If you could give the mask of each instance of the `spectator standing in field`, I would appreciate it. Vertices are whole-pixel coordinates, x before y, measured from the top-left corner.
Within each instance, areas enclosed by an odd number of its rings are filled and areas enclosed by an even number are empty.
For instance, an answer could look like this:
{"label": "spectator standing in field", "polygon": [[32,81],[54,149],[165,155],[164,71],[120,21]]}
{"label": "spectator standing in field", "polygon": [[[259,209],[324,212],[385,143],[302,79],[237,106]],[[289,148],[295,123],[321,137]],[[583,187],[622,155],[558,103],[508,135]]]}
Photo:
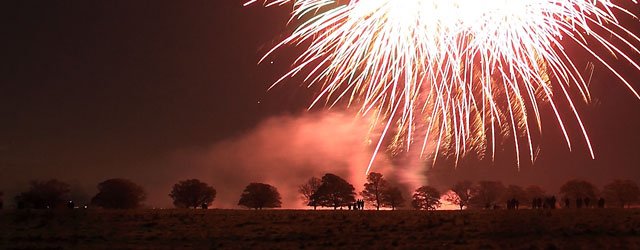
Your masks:
{"label": "spectator standing in field", "polygon": [[590,201],[589,197],[585,197],[584,200],[584,202],[585,208],[589,208],[590,202]]}
{"label": "spectator standing in field", "polygon": [[534,198],[533,201],[533,206],[531,206],[535,209],[539,209],[542,208],[542,198]]}
{"label": "spectator standing in field", "polygon": [[583,201],[582,199],[578,197],[576,200],[576,208],[578,208],[578,209],[582,207]]}
{"label": "spectator standing in field", "polygon": [[605,202],[604,198],[601,197],[598,201],[598,207],[600,208],[604,208],[605,204]]}
{"label": "spectator standing in field", "polygon": [[537,204],[537,205],[539,209],[544,208],[546,208],[544,204],[545,204],[547,203],[543,202],[543,198],[541,196],[539,199],[538,197]]}
{"label": "spectator standing in field", "polygon": [[567,196],[567,199],[566,197],[564,201],[565,205],[565,208],[570,208],[570,200]]}
{"label": "spectator standing in field", "polygon": [[536,209],[536,198],[533,198],[531,203],[531,207],[532,209]]}
{"label": "spectator standing in field", "polygon": [[519,201],[517,199],[513,198],[507,201],[507,209],[512,210],[516,210],[518,209]]}

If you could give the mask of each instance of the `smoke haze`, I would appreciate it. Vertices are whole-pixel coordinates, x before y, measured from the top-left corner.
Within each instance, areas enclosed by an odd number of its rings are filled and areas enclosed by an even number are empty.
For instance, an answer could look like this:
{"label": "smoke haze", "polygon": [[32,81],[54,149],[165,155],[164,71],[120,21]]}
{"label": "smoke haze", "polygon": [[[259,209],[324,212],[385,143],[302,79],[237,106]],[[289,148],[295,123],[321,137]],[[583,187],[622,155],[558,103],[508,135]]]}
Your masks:
{"label": "smoke haze", "polygon": [[[365,172],[372,153],[371,146],[365,141],[368,137],[369,125],[361,119],[355,119],[349,114],[333,112],[320,112],[318,113],[307,113],[297,116],[281,116],[270,118],[259,124],[256,128],[241,136],[217,143],[207,149],[176,152],[170,159],[173,174],[168,175],[175,179],[198,178],[214,186],[219,191],[213,206],[223,208],[236,208],[239,197],[245,186],[252,182],[262,182],[275,186],[281,193],[283,200],[283,207],[290,208],[303,207],[297,188],[313,176],[320,177],[326,173],[334,173],[349,181],[359,192],[366,179]],[[389,163],[380,154],[374,164],[374,171],[385,173],[389,170]],[[166,197],[152,195],[149,202],[162,204]]]}

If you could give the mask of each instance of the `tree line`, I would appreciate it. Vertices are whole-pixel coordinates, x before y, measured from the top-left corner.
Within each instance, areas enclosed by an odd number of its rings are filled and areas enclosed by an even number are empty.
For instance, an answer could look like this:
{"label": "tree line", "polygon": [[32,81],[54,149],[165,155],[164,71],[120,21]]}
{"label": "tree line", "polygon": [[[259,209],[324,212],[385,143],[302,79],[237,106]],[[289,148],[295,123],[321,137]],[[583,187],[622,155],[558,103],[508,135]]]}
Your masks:
{"label": "tree line", "polygon": [[[412,192],[410,205],[413,209],[422,210],[435,210],[441,207],[443,200],[459,207],[459,209],[480,209],[513,208],[522,207],[537,208],[536,202],[545,203],[551,207],[555,208],[557,204],[569,208],[572,203],[576,207],[595,205],[596,201],[603,202],[606,198],[610,207],[628,207],[640,201],[640,189],[637,183],[631,180],[616,180],[604,186],[601,192],[591,182],[575,179],[567,182],[561,187],[559,200],[554,195],[548,194],[541,187],[534,185],[524,188],[517,185],[505,185],[498,181],[480,181],[476,183],[469,181],[459,181],[448,188],[446,192],[441,192],[435,187],[426,185],[419,187]],[[341,178],[332,174],[327,174],[321,178],[313,177],[304,184],[300,186],[299,190],[305,204],[314,208],[318,206],[337,208],[348,207],[354,203],[355,193],[353,186]],[[394,209],[405,206],[405,200],[401,189],[391,184],[380,173],[372,172],[368,176],[360,195],[369,204],[378,210],[382,207]],[[540,208],[546,206],[541,203]]]}
{"label": "tree line", "polygon": [[[55,179],[44,181],[35,180],[30,182],[28,190],[15,196],[14,200],[17,209],[37,209],[74,208],[78,207],[70,197],[71,185]],[[80,207],[99,207],[107,209],[131,209],[140,208],[147,197],[144,189],[139,185],[127,179],[116,178],[103,181],[97,185],[98,192],[93,196],[88,204]],[[208,208],[215,200],[217,192],[215,188],[197,179],[187,179],[174,184],[168,196],[173,200],[173,205],[178,208]],[[246,207],[260,209],[264,207],[279,207],[281,198],[275,187],[261,183],[251,183],[245,189],[238,204]],[[3,206],[2,192],[0,192],[0,210]]]}
{"label": "tree line", "polygon": [[[525,188],[517,185],[504,185],[498,181],[480,181],[476,183],[469,181],[460,181],[451,186],[449,190],[440,196],[445,200],[456,205],[461,210],[465,208],[472,209],[491,209],[517,206],[532,208],[542,208],[546,206],[553,208],[560,206],[566,208],[578,207],[576,208],[596,206],[598,201],[603,208],[606,199],[608,207],[616,207],[625,208],[640,202],[640,189],[637,183],[631,180],[615,180],[605,185],[601,191],[593,184],[584,180],[574,179],[566,182],[560,187],[559,198],[552,194],[547,194],[545,190],[538,186],[532,185]],[[434,197],[438,194],[436,189],[429,187]],[[437,207],[441,205],[438,200],[435,205]]]}
{"label": "tree line", "polygon": [[[547,193],[541,187],[533,185],[525,188],[517,185],[505,185],[498,181],[459,181],[442,192],[432,186],[421,186],[411,193],[409,204],[411,208],[419,210],[435,210],[441,207],[443,200],[455,205],[460,209],[486,209],[524,207],[535,208],[542,207],[542,199],[545,205],[567,207],[587,207],[601,203],[606,199],[608,207],[628,207],[640,202],[640,189],[637,183],[631,180],[615,180],[603,187],[601,191],[589,181],[575,179],[567,182],[560,188],[559,197]],[[381,173],[371,172],[359,195],[363,200],[356,199],[356,188],[338,175],[328,173],[320,178],[312,177],[306,182],[299,186],[298,190],[305,205],[313,208],[322,207],[337,209],[364,209],[365,204],[379,210],[384,207],[393,210],[407,206],[402,188],[387,181]],[[146,197],[146,192],[141,186],[127,179],[116,178],[105,180],[97,185],[98,192],[91,199],[87,205],[109,209],[129,209],[140,208]],[[70,185],[55,179],[44,181],[31,181],[28,190],[14,197],[14,201],[18,209],[30,208],[39,209],[67,207],[72,208],[77,206],[70,198]],[[187,179],[174,184],[168,196],[173,200],[173,205],[178,208],[207,208],[211,206],[216,197],[216,189],[197,179]],[[282,207],[281,197],[276,187],[263,183],[249,183],[240,195],[238,205],[252,209],[275,208]],[[0,210],[3,206],[3,192],[0,191]]]}

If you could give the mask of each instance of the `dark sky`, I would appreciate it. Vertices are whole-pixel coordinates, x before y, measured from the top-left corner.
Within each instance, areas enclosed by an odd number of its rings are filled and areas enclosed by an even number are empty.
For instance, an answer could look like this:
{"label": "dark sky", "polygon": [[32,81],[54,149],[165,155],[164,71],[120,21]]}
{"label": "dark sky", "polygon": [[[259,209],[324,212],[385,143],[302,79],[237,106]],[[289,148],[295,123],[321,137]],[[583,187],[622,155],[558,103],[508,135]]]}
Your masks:
{"label": "dark sky", "polygon": [[[153,187],[178,179],[158,175],[172,175],[177,170],[163,170],[167,156],[179,151],[205,149],[221,141],[244,135],[270,117],[303,112],[313,92],[291,81],[267,93],[266,88],[288,69],[290,55],[284,53],[272,63],[257,65],[258,59],[286,32],[287,8],[242,7],[242,1],[223,0],[165,1],[38,1],[22,0],[6,2],[2,8],[2,59],[0,91],[0,188],[14,192],[25,188],[29,180],[55,177],[73,183],[92,195],[96,182],[113,177],[126,177],[142,183],[154,193]],[[430,181],[443,185],[456,179],[500,179],[507,183],[531,184],[540,183],[554,190],[563,182],[574,177],[589,179],[600,185],[614,178],[630,178],[640,182],[640,101],[600,65],[593,80],[593,104],[580,106],[598,158],[591,161],[578,134],[573,134],[574,152],[569,153],[557,127],[551,123],[546,126],[539,159],[533,167],[526,164],[518,173],[511,158],[484,166],[472,164],[462,165],[459,170],[437,169]],[[635,87],[640,90],[640,76],[627,62],[617,65]],[[638,21],[626,20],[636,33],[640,33]],[[162,189],[156,197],[163,197],[167,191]],[[159,198],[150,203],[167,204]],[[270,171],[257,166],[255,171]],[[639,13],[637,6],[633,6],[633,13]]]}
{"label": "dark sky", "polygon": [[[268,42],[283,27],[271,10],[242,9],[239,3],[207,1],[192,1],[188,4],[177,4],[173,1],[28,1],[18,1],[6,9],[8,18],[4,36],[6,41],[4,83],[2,87],[2,111],[6,118],[3,123],[3,146],[11,155],[18,154],[31,159],[35,153],[58,159],[69,158],[98,162],[118,158],[135,158],[146,157],[179,147],[203,145],[250,127],[269,113],[256,102],[265,95],[267,79],[263,79],[256,65],[262,43]],[[263,25],[271,22],[278,25]],[[127,149],[136,148],[135,152]]]}

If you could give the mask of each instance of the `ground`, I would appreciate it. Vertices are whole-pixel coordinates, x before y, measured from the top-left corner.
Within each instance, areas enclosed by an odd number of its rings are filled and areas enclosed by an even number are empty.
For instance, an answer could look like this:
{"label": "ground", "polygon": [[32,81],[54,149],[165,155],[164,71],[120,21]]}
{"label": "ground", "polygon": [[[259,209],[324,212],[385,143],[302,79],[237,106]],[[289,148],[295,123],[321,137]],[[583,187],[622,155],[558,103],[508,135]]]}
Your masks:
{"label": "ground", "polygon": [[268,210],[149,210],[115,211],[83,209],[53,211],[49,210],[16,211],[12,210],[0,211],[0,249],[313,249],[317,248],[338,249],[387,249],[391,248],[418,249],[640,249],[640,209],[525,210],[465,211],[350,211]]}

